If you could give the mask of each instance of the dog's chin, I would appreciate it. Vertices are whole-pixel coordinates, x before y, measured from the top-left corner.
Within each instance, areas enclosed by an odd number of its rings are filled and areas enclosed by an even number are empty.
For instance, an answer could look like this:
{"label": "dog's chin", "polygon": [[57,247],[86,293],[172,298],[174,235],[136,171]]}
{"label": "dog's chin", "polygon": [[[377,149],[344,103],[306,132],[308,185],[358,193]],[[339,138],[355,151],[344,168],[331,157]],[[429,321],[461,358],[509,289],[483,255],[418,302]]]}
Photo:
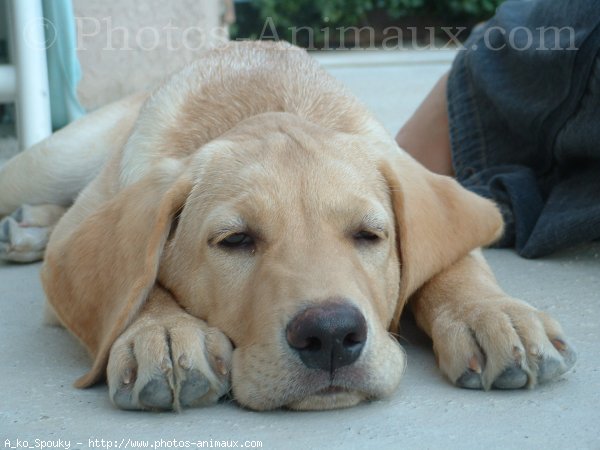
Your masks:
{"label": "dog's chin", "polygon": [[352,407],[365,400],[365,395],[359,392],[346,390],[339,388],[333,388],[329,387],[319,391],[302,399],[289,403],[286,407],[293,410],[328,410]]}

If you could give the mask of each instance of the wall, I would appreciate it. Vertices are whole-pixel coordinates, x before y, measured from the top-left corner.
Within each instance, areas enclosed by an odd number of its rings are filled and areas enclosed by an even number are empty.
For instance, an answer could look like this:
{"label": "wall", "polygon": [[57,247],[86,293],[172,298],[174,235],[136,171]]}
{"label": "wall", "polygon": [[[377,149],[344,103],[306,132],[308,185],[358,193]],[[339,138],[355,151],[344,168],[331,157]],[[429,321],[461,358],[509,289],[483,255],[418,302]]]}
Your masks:
{"label": "wall", "polygon": [[78,32],[78,55],[84,75],[77,91],[81,102],[88,111],[139,90],[152,88],[168,75],[186,63],[195,59],[202,49],[213,46],[226,39],[227,27],[224,21],[230,19],[231,11],[226,9],[227,1],[219,0],[141,0],[73,0]]}

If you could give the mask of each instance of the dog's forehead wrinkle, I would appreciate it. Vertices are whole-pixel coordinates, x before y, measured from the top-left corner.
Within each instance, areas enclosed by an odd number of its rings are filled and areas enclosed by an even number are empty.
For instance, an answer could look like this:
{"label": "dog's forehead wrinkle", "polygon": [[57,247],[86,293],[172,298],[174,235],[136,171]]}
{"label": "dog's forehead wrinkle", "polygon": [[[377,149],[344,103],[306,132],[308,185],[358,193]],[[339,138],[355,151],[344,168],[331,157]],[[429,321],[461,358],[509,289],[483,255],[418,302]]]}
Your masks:
{"label": "dog's forehead wrinkle", "polygon": [[[197,183],[206,187],[196,187],[196,191],[205,192],[223,199],[254,195],[257,201],[262,197],[275,201],[280,200],[284,205],[313,200],[317,203],[326,203],[329,198],[340,197],[339,192],[346,191],[362,192],[375,190],[376,180],[369,180],[353,166],[337,158],[320,155],[314,151],[276,151],[272,153],[267,149],[257,151],[252,151],[246,154],[242,151],[216,158],[204,172],[204,178]],[[228,164],[222,164],[224,159]]]}

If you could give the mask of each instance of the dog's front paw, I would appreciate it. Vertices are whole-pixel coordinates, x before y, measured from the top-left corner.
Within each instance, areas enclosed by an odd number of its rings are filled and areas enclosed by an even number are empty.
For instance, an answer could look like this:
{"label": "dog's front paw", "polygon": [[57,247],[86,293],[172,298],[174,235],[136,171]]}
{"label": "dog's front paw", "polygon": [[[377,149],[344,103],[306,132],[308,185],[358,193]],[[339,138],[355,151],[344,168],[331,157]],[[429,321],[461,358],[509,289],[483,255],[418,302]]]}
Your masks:
{"label": "dog's front paw", "polygon": [[214,403],[230,390],[230,374],[232,351],[232,346],[228,338],[217,329],[208,327],[204,322],[193,317],[181,315],[161,322],[140,320],[131,325],[113,345],[110,353],[107,371],[110,398],[115,405],[123,409],[166,410],[208,405]]}
{"label": "dog's front paw", "polygon": [[441,370],[458,386],[473,389],[516,389],[555,379],[570,369],[575,364],[576,354],[573,348],[567,343],[560,325],[546,314],[521,301],[505,297],[460,305],[448,305],[438,314],[433,323],[432,334],[434,349]]}
{"label": "dog's front paw", "polygon": [[53,228],[65,211],[61,206],[48,204],[35,206],[23,205],[10,215],[0,220],[0,259],[15,262],[34,262],[43,258],[45,248]]}

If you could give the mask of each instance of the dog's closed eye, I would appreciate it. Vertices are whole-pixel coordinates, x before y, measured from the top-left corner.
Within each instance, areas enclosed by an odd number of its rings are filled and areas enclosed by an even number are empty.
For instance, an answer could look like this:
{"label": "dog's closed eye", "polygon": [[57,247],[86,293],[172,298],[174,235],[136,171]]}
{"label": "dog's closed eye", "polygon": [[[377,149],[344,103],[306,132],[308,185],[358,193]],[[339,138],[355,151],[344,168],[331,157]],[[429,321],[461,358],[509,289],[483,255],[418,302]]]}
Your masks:
{"label": "dog's closed eye", "polygon": [[210,235],[208,241],[209,246],[218,248],[222,250],[230,251],[245,250],[254,250],[259,239],[259,234],[251,229],[242,218],[238,217],[231,220],[227,220],[216,227],[215,232]]}
{"label": "dog's closed eye", "polygon": [[361,245],[370,245],[377,244],[385,240],[388,236],[387,225],[386,227],[385,220],[376,212],[369,212],[363,216],[360,222],[350,229],[352,234],[351,235],[356,244]]}
{"label": "dog's closed eye", "polygon": [[375,243],[381,240],[381,237],[377,234],[373,232],[367,230],[363,230],[356,232],[353,236],[353,238],[358,242],[371,243]]}
{"label": "dog's closed eye", "polygon": [[231,234],[218,242],[218,245],[223,248],[230,249],[247,249],[255,246],[255,242],[254,238],[250,235],[245,233],[235,233]]}

